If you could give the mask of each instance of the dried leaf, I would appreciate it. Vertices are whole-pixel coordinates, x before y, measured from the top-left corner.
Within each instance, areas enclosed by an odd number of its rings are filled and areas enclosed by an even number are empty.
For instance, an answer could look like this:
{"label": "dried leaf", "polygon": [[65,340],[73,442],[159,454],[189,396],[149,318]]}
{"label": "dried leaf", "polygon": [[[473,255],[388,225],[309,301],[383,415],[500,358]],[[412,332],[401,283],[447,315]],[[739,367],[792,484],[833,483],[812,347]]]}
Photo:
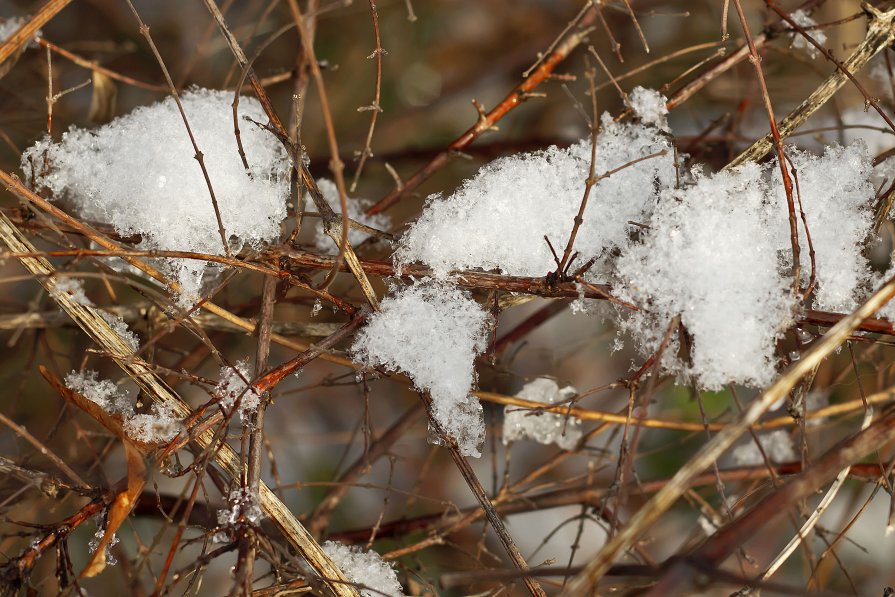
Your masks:
{"label": "dried leaf", "polygon": [[100,124],[108,122],[114,117],[117,101],[117,87],[112,79],[106,75],[97,71],[93,71],[92,76],[93,88],[88,117],[91,121]]}
{"label": "dried leaf", "polygon": [[148,454],[159,445],[135,441],[128,436],[123,430],[123,418],[118,414],[113,414],[106,411],[99,405],[81,394],[70,389],[54,374],[43,366],[38,367],[41,374],[56,391],[67,401],[86,413],[116,437],[120,439],[127,444],[133,444],[144,454]]}
{"label": "dried leaf", "polygon": [[146,468],[144,460],[139,448],[130,441],[124,441],[128,467],[127,488],[116,495],[109,508],[105,531],[93,555],[81,574],[82,578],[94,577],[103,571],[106,565],[106,549],[117,531],[128,517],[135,506],[146,483]]}

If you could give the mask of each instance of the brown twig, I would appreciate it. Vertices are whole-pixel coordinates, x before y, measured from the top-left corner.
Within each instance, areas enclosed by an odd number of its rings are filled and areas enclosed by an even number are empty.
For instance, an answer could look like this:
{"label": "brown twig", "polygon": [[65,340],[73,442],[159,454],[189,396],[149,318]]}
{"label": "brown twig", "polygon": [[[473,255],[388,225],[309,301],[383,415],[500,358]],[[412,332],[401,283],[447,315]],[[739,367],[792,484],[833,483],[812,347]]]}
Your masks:
{"label": "brown twig", "polygon": [[367,214],[378,214],[395,205],[403,196],[419,187],[422,183],[448,163],[452,156],[463,151],[486,131],[490,130],[507,114],[523,102],[539,85],[548,80],[553,72],[584,39],[583,29],[588,28],[596,17],[596,9],[591,8],[582,12],[576,24],[542,63],[519,84],[499,103],[490,111],[481,113],[477,122],[409,178],[405,180],[403,186],[392,191],[368,209]]}

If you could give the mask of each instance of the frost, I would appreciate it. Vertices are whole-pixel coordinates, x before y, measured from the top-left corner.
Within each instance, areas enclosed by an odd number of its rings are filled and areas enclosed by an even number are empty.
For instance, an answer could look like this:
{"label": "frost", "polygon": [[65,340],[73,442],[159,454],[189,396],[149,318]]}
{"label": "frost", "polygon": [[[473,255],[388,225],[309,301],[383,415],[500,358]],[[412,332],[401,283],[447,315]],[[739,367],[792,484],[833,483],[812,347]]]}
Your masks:
{"label": "frost", "polygon": [[675,349],[666,350],[663,365],[687,375],[695,376],[702,387],[716,390],[731,381],[760,387],[771,381],[775,374],[774,348],[776,340],[790,321],[795,302],[788,289],[789,282],[780,273],[776,247],[771,229],[781,215],[765,200],[767,189],[760,166],[748,164],[739,169],[710,176],[697,175],[696,185],[685,189],[667,193],[652,219],[641,243],[633,245],[618,261],[618,296],[642,307],[623,320],[622,327],[631,332],[648,354],[657,350],[673,317],[680,314],[682,323],[693,339],[689,365],[677,359]]}
{"label": "frost", "polygon": [[[105,535],[106,530],[99,523],[93,538],[88,542],[88,547],[90,554],[95,553]],[[121,541],[116,534],[113,534],[109,542],[105,547],[105,561],[107,565],[113,566],[117,564],[117,559],[111,554],[111,548]]]}
{"label": "frost", "polygon": [[445,432],[453,436],[464,455],[479,456],[484,436],[484,425],[481,405],[470,394],[475,377],[474,358],[487,347],[487,324],[490,316],[466,293],[444,282],[425,280],[397,290],[382,301],[381,310],[371,315],[369,322],[356,336],[352,349],[353,357],[357,362],[373,367],[381,366],[391,371],[400,370],[409,375],[418,389],[429,391],[433,401],[432,416]]}
{"label": "frost", "polygon": [[[788,432],[784,430],[775,430],[775,431],[759,436],[759,441],[769,461],[775,463],[798,461],[798,457]],[[764,460],[753,438],[750,437],[748,441],[733,449],[731,453],[731,457],[737,466],[756,466],[764,464]]]}
{"label": "frost", "polygon": [[214,393],[219,399],[219,405],[228,412],[239,400],[239,406],[238,410],[241,420],[245,423],[257,409],[260,404],[261,396],[244,381],[251,379],[247,360],[240,360],[233,367],[225,366],[220,369],[220,380],[215,389]]}
{"label": "frost", "polygon": [[[864,242],[871,228],[872,219],[871,206],[876,192],[870,180],[872,169],[871,158],[863,142],[857,142],[847,147],[829,146],[821,157],[796,150],[788,150],[787,154],[798,174],[798,194],[794,188],[793,195],[797,211],[800,196],[815,253],[817,286],[814,302],[815,308],[829,311],[850,312],[858,306],[857,294],[871,277],[869,265],[863,254]],[[781,215],[776,220],[778,237],[776,243],[781,248],[791,246],[789,225],[787,219],[785,191],[778,175],[774,190]],[[809,248],[803,227],[799,221],[799,226],[803,283],[807,285],[810,274]]]}
{"label": "frost", "polygon": [[92,302],[86,295],[81,281],[70,277],[57,277],[55,280],[55,286],[57,290],[66,294],[70,297],[72,301],[78,304],[86,306],[93,306]]}
{"label": "frost", "polygon": [[130,398],[116,384],[109,380],[104,379],[100,380],[96,371],[88,370],[83,372],[72,371],[65,377],[65,385],[70,389],[81,394],[85,397],[98,405],[107,412],[125,413],[131,411]]}
{"label": "frost", "polygon": [[[504,410],[503,439],[504,444],[521,439],[532,439],[542,444],[555,443],[564,450],[573,450],[582,437],[581,421],[574,417],[549,412],[537,413],[523,408],[507,405]],[[554,380],[547,378],[539,378],[525,385],[516,396],[526,400],[548,404],[561,403],[575,395],[578,391],[572,387],[559,388]]]}
{"label": "frost", "polygon": [[[391,226],[391,217],[385,214],[368,215],[365,213],[366,209],[373,205],[373,200],[347,197],[348,217],[354,221],[380,231],[388,230]],[[325,179],[318,179],[316,183],[324,198],[336,212],[336,214],[340,214],[340,201],[337,187],[332,181]],[[324,234],[322,219],[318,219],[315,227],[316,249],[323,253],[333,253],[337,251],[337,247],[332,239]],[[348,240],[353,247],[357,245],[370,237],[368,233],[361,230],[349,228]]]}
{"label": "frost", "polygon": [[143,443],[154,444],[169,442],[179,433],[182,427],[181,421],[177,419],[173,410],[164,406],[154,403],[149,414],[139,414],[133,415],[126,419],[123,425],[123,429],[128,436]]}
{"label": "frost", "polygon": [[[805,50],[811,58],[815,58],[819,53],[816,47],[797,31],[790,34],[791,40],[790,47],[797,49]],[[792,18],[794,22],[804,29],[808,29],[817,25],[817,22],[812,19],[804,10],[799,9],[791,13],[790,17]],[[821,29],[815,29],[806,31],[819,45],[824,46],[827,40],[826,34]]]}
{"label": "frost", "polygon": [[218,510],[216,516],[219,529],[212,539],[214,543],[225,543],[234,540],[233,529],[245,524],[258,525],[263,517],[263,512],[260,506],[257,494],[248,488],[238,487],[231,490],[227,498],[228,507]]}
{"label": "frost", "polygon": [[236,488],[231,490],[227,500],[230,508],[218,510],[217,515],[217,520],[219,525],[232,525],[236,524],[241,520],[245,520],[252,524],[257,524],[261,521],[263,514],[258,502],[257,498],[249,488]]}
{"label": "frost", "polygon": [[645,124],[652,125],[663,130],[667,130],[667,119],[668,111],[666,98],[662,96],[659,92],[641,87],[636,87],[628,95],[626,99],[626,103],[634,112],[637,117]]}
{"label": "frost", "polygon": [[139,339],[135,333],[130,330],[122,318],[118,316],[98,309],[97,312],[102,319],[106,321],[109,325],[128,346],[135,352],[139,350]]}
{"label": "frost", "polygon": [[[560,252],[569,236],[582,199],[590,165],[591,145],[589,139],[566,149],[552,147],[542,151],[502,158],[484,167],[449,197],[430,196],[422,215],[403,236],[395,256],[398,266],[416,261],[428,264],[439,278],[454,270],[480,268],[487,270],[497,269],[508,275],[543,276],[557,267],[544,238],[545,234]],[[574,248],[580,252],[580,264],[592,257],[599,259],[591,272],[604,269],[612,251],[626,245],[633,227],[628,221],[643,222],[653,210],[660,189],[673,186],[676,178],[670,139],[656,127],[639,123],[617,123],[605,114],[597,143],[595,173],[599,176],[641,158],[665,151],[663,155],[634,163],[601,180],[593,187]],[[634,96],[646,115],[656,97],[645,91]]]}
{"label": "frost", "polygon": [[355,546],[350,546],[334,541],[327,541],[322,544],[322,548],[333,561],[342,571],[350,582],[357,584],[362,597],[403,597],[402,588],[395,571],[390,564],[382,560],[378,553],[371,550],[365,551]]}
{"label": "frost", "polygon": [[[95,130],[70,129],[57,144],[46,138],[23,153],[22,166],[26,177],[35,187],[48,189],[56,199],[67,199],[82,218],[111,224],[121,235],[141,235],[140,249],[181,250],[220,255],[224,254],[219,229],[207,186],[173,97],[147,107],[142,107]],[[278,236],[289,190],[289,160],[278,139],[243,118],[267,121],[258,101],[241,97],[240,106],[242,139],[251,173],[246,172],[237,151],[231,112],[232,92],[194,89],[183,94],[182,103],[209,173],[232,250],[248,246],[255,247]],[[188,302],[200,293],[204,275],[214,270],[200,260],[164,259],[164,269],[182,285],[181,300]]]}

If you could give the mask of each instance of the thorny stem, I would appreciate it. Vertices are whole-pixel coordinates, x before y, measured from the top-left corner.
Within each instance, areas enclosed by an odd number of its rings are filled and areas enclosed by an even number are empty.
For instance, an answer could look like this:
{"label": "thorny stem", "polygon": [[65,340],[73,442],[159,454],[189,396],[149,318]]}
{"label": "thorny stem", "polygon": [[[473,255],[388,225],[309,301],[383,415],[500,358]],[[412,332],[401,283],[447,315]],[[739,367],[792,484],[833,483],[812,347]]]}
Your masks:
{"label": "thorny stem", "polygon": [[[519,571],[527,571],[529,567],[496,511],[484,488],[481,484],[471,466],[461,454],[456,440],[444,431],[432,415],[432,398],[425,392],[420,392],[420,396],[429,412],[430,425],[437,431],[448,448],[455,463],[480,505],[485,515],[514,565]],[[535,579],[530,577],[525,577],[524,581],[529,592],[535,597],[546,597],[546,594]]]}
{"label": "thorny stem", "polygon": [[320,286],[325,290],[334,279],[345,254],[348,240],[348,219],[347,192],[343,173],[344,165],[340,158],[338,145],[335,135],[335,129],[325,86],[322,75],[311,40],[311,36],[300,9],[297,0],[287,0],[300,34],[302,45],[314,79],[320,99],[320,104],[326,130],[326,136],[330,151],[330,161],[329,166],[338,190],[341,216],[341,237],[338,243],[339,253],[334,266]]}
{"label": "thorny stem", "polygon": [[361,174],[368,158],[373,156],[371,145],[374,132],[379,115],[382,111],[380,102],[381,96],[382,64],[382,56],[385,51],[381,45],[378,13],[375,0],[369,0],[372,21],[375,39],[375,50],[371,57],[375,57],[376,65],[376,78],[374,99],[370,106],[362,109],[371,111],[371,118],[364,145],[360,153],[360,158],[351,183],[351,192],[355,191]]}
{"label": "thorny stem", "polygon": [[591,133],[591,151],[589,168],[583,196],[580,203],[578,212],[574,219],[574,224],[558,267],[557,275],[562,276],[566,269],[579,228],[583,222],[583,217],[591,191],[595,183],[596,151],[599,128],[599,124],[595,84],[595,78],[596,74],[594,68],[589,68],[584,71],[588,82],[592,113],[590,125]]}
{"label": "thorny stem", "polygon": [[176,87],[164,61],[150,33],[150,29],[143,21],[131,0],[126,0],[139,25],[139,31],[147,42],[163,73],[171,94],[175,102],[185,127],[194,151],[194,156],[200,167],[208,189],[225,255],[229,258],[232,254],[216,197],[211,180],[204,161],[204,155],[198,146],[190,126]]}
{"label": "thorny stem", "polygon": [[491,110],[481,115],[475,124],[404,182],[403,186],[395,189],[368,209],[367,213],[372,215],[383,212],[393,206],[404,196],[418,187],[437,171],[446,165],[452,156],[462,151],[484,133],[489,130],[502,118],[520,104],[542,83],[548,80],[553,72],[584,39],[583,30],[590,26],[596,16],[596,9],[592,7],[581,13],[573,30],[560,42],[556,45],[556,49],[529,75],[518,85],[498,104]]}
{"label": "thorny stem", "polygon": [[[249,496],[253,499],[259,494],[263,464],[264,444],[264,424],[268,398],[267,394],[262,394],[257,408],[249,424],[243,426],[248,428],[249,437],[248,454],[243,456],[247,461],[245,482],[243,486]],[[258,376],[268,368],[271,340],[271,325],[276,298],[276,278],[266,277],[262,289],[262,302],[257,335],[258,339],[255,366],[255,375]],[[247,529],[239,539],[239,567],[245,581],[244,587],[247,591],[251,590],[255,557],[255,537],[252,529]]]}
{"label": "thorny stem", "polygon": [[734,4],[749,47],[750,60],[756,72],[756,77],[767,114],[777,154],[778,162],[787,201],[792,255],[792,294],[798,294],[801,282],[800,245],[798,237],[798,225],[795,210],[792,181],[786,167],[786,159],[781,136],[778,130],[761,63],[761,59],[751,35],[746,17],[740,0],[734,0]]}

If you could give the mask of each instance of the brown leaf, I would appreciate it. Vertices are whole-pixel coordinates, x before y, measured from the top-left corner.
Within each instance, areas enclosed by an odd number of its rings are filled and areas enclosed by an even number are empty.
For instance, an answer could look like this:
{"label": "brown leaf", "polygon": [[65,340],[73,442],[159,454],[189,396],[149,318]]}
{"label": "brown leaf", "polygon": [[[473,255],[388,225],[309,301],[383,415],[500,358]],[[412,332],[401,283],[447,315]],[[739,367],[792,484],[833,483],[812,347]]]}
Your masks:
{"label": "brown leaf", "polygon": [[40,373],[66,401],[72,404],[90,416],[111,433],[126,443],[130,443],[137,447],[145,456],[159,447],[159,444],[141,442],[129,437],[123,430],[123,419],[121,415],[107,412],[101,406],[67,387],[58,377],[43,366],[39,366]]}
{"label": "brown leaf", "polygon": [[105,554],[107,546],[136,505],[146,482],[146,468],[144,460],[139,448],[130,441],[125,440],[124,443],[127,459],[128,470],[126,490],[117,494],[109,507],[104,534],[90,560],[80,575],[83,578],[94,577],[103,571],[106,565],[106,559]]}

